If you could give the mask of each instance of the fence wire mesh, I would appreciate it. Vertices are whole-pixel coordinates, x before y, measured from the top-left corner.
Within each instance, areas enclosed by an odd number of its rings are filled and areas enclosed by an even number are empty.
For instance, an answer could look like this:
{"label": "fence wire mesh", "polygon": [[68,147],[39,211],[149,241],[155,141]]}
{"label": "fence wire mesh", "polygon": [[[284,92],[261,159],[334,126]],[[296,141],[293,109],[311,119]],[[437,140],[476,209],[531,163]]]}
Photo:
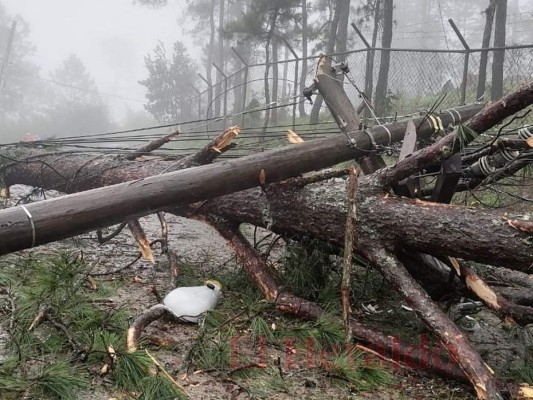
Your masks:
{"label": "fence wire mesh", "polygon": [[[488,51],[487,73],[484,96],[479,100],[477,94],[479,82],[481,51],[390,49],[392,50],[366,49],[332,55],[335,62],[346,61],[350,70],[347,80],[341,76],[346,92],[354,105],[361,104],[361,93],[370,87],[372,92],[367,94],[373,104],[383,51],[390,53],[390,64],[388,74],[386,105],[381,117],[395,118],[425,111],[440,101],[439,108],[447,108],[470,102],[490,100],[491,68],[494,50]],[[304,88],[312,84],[318,57],[303,59],[291,59],[269,64],[258,64],[240,67],[234,71],[226,72],[226,76],[191,99],[191,119],[219,118],[210,125],[219,127],[238,123],[243,129],[267,126],[289,125],[294,126],[302,123],[311,111],[312,105],[301,96]],[[505,49],[504,70],[504,95],[533,78],[533,46]],[[371,75],[366,76],[366,62],[373,55],[374,62]],[[323,105],[320,121],[331,119],[328,108]],[[305,64],[306,68],[305,79],[301,83],[301,75]]]}

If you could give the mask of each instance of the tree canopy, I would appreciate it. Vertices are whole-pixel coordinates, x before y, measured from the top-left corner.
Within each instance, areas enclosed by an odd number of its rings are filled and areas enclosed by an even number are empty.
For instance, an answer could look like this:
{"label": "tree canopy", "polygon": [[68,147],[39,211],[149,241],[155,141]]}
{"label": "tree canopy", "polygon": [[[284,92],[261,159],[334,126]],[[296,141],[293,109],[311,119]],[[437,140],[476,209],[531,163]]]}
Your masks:
{"label": "tree canopy", "polygon": [[148,78],[139,82],[139,83],[147,88],[147,96],[148,102],[144,108],[149,112],[158,120],[162,122],[178,121],[190,107],[189,97],[193,94],[193,90],[192,86],[196,80],[196,64],[189,56],[183,43],[177,40],[173,46],[172,54],[168,54],[163,43],[159,41],[152,54],[145,57],[145,65],[149,74]]}

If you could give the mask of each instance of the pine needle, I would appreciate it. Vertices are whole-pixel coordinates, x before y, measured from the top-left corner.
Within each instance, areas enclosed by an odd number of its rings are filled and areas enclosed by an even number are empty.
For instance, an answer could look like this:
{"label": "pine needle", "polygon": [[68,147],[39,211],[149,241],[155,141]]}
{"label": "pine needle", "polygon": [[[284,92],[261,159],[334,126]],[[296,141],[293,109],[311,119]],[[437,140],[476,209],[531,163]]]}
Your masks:
{"label": "pine needle", "polygon": [[186,395],[188,398],[188,395],[184,388],[169,375],[168,373],[154,357],[145,349],[146,354],[149,356],[152,361],[157,367],[160,372],[178,389],[182,392],[180,393]]}
{"label": "pine needle", "polygon": [[41,398],[46,396],[63,400],[77,399],[77,394],[79,390],[85,389],[88,385],[88,381],[79,376],[79,372],[73,373],[72,368],[65,362],[55,362],[43,368],[42,368],[37,376],[31,390],[43,397],[36,397]]}

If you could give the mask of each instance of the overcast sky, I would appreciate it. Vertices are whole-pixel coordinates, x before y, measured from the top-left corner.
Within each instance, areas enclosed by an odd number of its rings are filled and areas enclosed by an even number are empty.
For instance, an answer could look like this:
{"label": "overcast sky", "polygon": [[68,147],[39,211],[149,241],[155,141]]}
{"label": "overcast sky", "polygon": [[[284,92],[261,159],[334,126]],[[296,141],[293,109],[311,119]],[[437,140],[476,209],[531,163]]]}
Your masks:
{"label": "overcast sky", "polygon": [[134,5],[132,0],[2,0],[8,14],[21,16],[30,24],[30,39],[36,46],[35,62],[42,67],[43,77],[56,68],[72,53],[78,54],[95,80],[100,92],[110,94],[138,101],[129,101],[108,97],[104,97],[113,110],[115,115],[121,115],[126,106],[136,109],[141,109],[145,91],[137,82],[147,76],[143,59],[146,54],[152,51],[159,38],[167,44],[167,49],[171,49],[171,44],[178,39],[186,41],[177,22],[180,14],[178,2],[170,1],[168,6],[158,10]]}
{"label": "overcast sky", "polygon": [[[121,98],[103,96],[115,116],[123,115],[125,108],[142,109],[145,91],[138,81],[146,78],[147,74],[144,66],[144,56],[153,50],[159,38],[163,41],[169,51],[174,40],[182,40],[195,58],[200,57],[200,50],[187,40],[180,27],[187,23],[187,18],[181,18],[184,1],[171,0],[167,6],[159,10],[155,10],[133,4],[133,0],[0,0],[9,14],[22,16],[30,25],[30,39],[36,46],[35,62],[42,67],[42,76],[47,77],[49,72],[55,69],[73,52],[80,57],[95,80],[101,93],[113,95]],[[526,13],[533,11],[533,0],[516,0],[511,3],[516,5],[515,13],[508,16],[509,25],[515,20],[526,19],[520,23],[519,29],[531,29],[531,17]],[[448,25],[444,24],[449,34],[454,37]],[[461,28],[465,29],[466,24],[459,21]],[[401,28],[396,35],[401,39]],[[484,17],[480,14],[475,17],[481,19]]]}

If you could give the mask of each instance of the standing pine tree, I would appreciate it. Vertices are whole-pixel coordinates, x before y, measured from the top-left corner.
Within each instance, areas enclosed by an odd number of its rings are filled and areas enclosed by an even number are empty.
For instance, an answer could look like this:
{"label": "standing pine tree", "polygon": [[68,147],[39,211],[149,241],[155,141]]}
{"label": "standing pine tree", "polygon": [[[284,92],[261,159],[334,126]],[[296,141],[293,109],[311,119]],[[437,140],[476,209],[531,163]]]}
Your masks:
{"label": "standing pine tree", "polygon": [[190,98],[193,93],[193,89],[191,86],[196,80],[196,64],[189,56],[185,47],[182,42],[176,41],[173,46],[173,51],[169,58],[167,54],[164,44],[160,42],[151,54],[145,57],[145,65],[149,74],[148,78],[139,83],[147,88],[146,98],[148,99],[145,109],[153,115],[159,122],[178,122],[190,116]]}

